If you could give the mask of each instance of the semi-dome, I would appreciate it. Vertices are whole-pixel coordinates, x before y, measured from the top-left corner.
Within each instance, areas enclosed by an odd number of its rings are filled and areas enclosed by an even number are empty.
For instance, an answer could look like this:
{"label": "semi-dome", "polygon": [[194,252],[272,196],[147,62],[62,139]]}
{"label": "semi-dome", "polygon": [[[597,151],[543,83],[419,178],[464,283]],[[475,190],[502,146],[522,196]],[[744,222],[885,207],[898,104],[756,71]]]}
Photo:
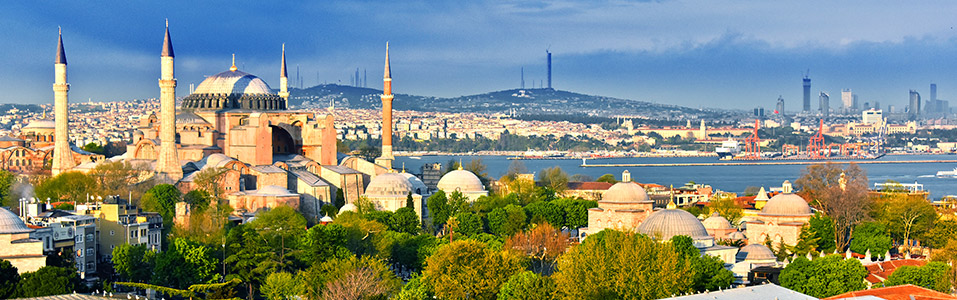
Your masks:
{"label": "semi-dome", "polygon": [[811,208],[805,200],[799,195],[789,193],[774,195],[763,207],[760,213],[761,215],[780,216],[808,216],[813,215]]}
{"label": "semi-dome", "polygon": [[762,261],[776,261],[776,257],[772,251],[767,247],[763,245],[759,244],[751,244],[741,248],[736,255],[736,260],[741,261],[747,261],[751,262]]}
{"label": "semi-dome", "polygon": [[195,114],[189,111],[184,111],[176,115],[176,122],[178,125],[189,124],[210,124],[209,122]]}
{"label": "semi-dome", "polygon": [[427,193],[428,187],[418,178],[412,174],[403,172],[404,173],[398,173],[402,176],[405,177],[412,187],[412,192],[416,194],[423,195]]}
{"label": "semi-dome", "polygon": [[733,227],[727,219],[721,216],[716,212],[709,217],[702,221],[703,226],[707,229],[713,229],[711,230],[720,229],[732,229]]}
{"label": "semi-dome", "polygon": [[0,208],[0,234],[9,234],[28,233],[34,231],[25,225],[26,224],[16,215],[10,211],[4,208]]}
{"label": "semi-dome", "polygon": [[442,176],[437,184],[438,189],[442,190],[448,193],[458,191],[465,193],[468,192],[484,192],[485,189],[480,179],[470,171],[459,169],[450,172]]}
{"label": "semi-dome", "polygon": [[616,183],[603,193],[601,201],[608,202],[635,203],[633,202],[649,202],[651,201],[645,189],[636,183],[628,181],[629,182],[620,182]]}
{"label": "semi-dome", "polygon": [[702,223],[693,215],[681,209],[663,209],[655,212],[648,216],[637,228],[638,232],[645,234],[651,237],[660,238],[663,240],[670,240],[672,237],[682,235],[691,237],[694,240],[707,239],[711,238]]}
{"label": "semi-dome", "polygon": [[391,197],[406,197],[409,193],[413,191],[413,186],[406,177],[398,173],[384,173],[373,178],[366,189],[365,194],[368,196]]}
{"label": "semi-dome", "polygon": [[40,119],[42,120],[36,120],[32,121],[26,125],[23,129],[50,129],[55,128],[55,124],[54,121],[48,120],[44,120]]}
{"label": "semi-dome", "polygon": [[276,94],[272,93],[270,87],[260,78],[254,75],[231,68],[230,70],[208,77],[200,83],[192,94],[183,99],[182,109],[212,110],[229,109],[272,110],[286,110],[286,100]]}

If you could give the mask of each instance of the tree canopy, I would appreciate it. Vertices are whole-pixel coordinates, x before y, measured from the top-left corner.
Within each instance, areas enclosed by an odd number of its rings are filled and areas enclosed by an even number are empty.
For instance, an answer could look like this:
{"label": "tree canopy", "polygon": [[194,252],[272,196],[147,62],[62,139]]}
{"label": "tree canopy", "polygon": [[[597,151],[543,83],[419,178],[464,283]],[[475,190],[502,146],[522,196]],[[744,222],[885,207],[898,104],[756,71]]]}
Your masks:
{"label": "tree canopy", "polygon": [[841,255],[829,255],[822,258],[818,258],[811,261],[804,257],[797,258],[781,271],[779,282],[783,287],[818,298],[823,298],[866,288],[864,281],[867,271],[859,261],[854,259],[845,260]]}

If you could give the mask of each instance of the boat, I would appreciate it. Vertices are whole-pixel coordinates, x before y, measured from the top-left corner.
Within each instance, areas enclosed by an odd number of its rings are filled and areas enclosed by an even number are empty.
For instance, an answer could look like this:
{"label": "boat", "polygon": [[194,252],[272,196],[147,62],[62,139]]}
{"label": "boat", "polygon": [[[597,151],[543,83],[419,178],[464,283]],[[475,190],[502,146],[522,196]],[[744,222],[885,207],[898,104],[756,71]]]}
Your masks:
{"label": "boat", "polygon": [[957,168],[956,168],[952,171],[938,171],[936,175],[938,177],[957,177]]}
{"label": "boat", "polygon": [[733,139],[730,138],[726,141],[722,142],[721,146],[716,148],[715,152],[719,157],[719,159],[726,160],[731,159],[741,151],[740,144]]}

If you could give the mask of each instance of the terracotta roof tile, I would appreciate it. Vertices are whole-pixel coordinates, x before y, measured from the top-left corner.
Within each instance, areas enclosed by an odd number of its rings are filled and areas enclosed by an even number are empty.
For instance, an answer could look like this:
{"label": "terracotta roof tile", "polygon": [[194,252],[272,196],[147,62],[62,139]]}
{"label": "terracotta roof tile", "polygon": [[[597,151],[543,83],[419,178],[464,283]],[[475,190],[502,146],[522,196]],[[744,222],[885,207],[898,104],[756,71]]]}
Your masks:
{"label": "terracotta roof tile", "polygon": [[603,182],[567,182],[568,190],[608,190],[612,185],[611,183]]}
{"label": "terracotta roof tile", "polygon": [[850,292],[826,298],[824,300],[850,298],[854,297],[873,296],[889,300],[908,300],[912,299],[923,300],[952,299],[957,299],[957,297],[918,286],[909,284],[903,285],[879,288]]}

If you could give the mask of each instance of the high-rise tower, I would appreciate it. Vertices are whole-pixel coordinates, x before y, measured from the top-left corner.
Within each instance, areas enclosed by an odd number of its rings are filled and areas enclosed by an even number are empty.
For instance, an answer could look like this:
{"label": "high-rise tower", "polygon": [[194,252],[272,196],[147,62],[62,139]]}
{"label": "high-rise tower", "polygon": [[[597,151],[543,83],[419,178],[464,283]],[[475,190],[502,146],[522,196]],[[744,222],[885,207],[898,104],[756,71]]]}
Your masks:
{"label": "high-rise tower", "polygon": [[784,111],[785,107],[785,102],[782,95],[779,95],[779,97],[777,100],[776,107],[776,111],[775,113],[780,115],[783,116],[785,115]]}
{"label": "high-rise tower", "polygon": [[70,86],[67,80],[67,62],[62,40],[62,30],[58,34],[58,43],[55,61],[55,82],[53,85],[55,100],[55,134],[54,155],[52,165],[52,174],[55,175],[68,171],[76,166],[69,140],[68,123],[69,119],[68,110],[68,93]]}
{"label": "high-rise tower", "polygon": [[918,120],[920,116],[921,104],[921,100],[920,96],[918,92],[914,90],[909,91],[910,100],[908,108],[908,113],[909,119],[914,120]]}
{"label": "high-rise tower", "polygon": [[383,84],[383,94],[381,95],[382,107],[382,145],[381,156],[376,159],[376,163],[391,170],[394,157],[392,151],[392,102],[394,98],[392,91],[392,81],[390,68],[389,51],[389,45],[387,41],[386,50]]}
{"label": "high-rise tower", "polygon": [[803,81],[803,109],[804,112],[811,112],[811,96],[810,92],[811,84],[811,80],[808,74],[805,74]]}
{"label": "high-rise tower", "polygon": [[183,172],[178,157],[176,145],[175,90],[177,82],[174,76],[174,55],[167,21],[165,34],[161,56],[161,77],[159,80],[161,109],[160,116],[160,149],[156,169],[158,182],[165,183],[175,183],[183,177]]}
{"label": "high-rise tower", "polygon": [[819,104],[820,108],[820,112],[824,121],[825,120],[829,117],[829,96],[826,92],[822,91],[819,98],[820,102]]}
{"label": "high-rise tower", "polygon": [[547,57],[547,83],[548,89],[552,89],[552,53],[547,50],[546,49]]}

